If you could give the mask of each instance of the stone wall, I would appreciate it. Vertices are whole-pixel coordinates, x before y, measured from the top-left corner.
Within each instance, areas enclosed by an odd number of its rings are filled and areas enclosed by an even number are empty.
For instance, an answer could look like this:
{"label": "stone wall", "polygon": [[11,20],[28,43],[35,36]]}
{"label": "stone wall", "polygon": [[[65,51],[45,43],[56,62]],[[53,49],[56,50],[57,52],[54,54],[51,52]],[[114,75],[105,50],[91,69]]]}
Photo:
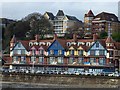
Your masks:
{"label": "stone wall", "polygon": [[111,87],[113,88],[120,87],[120,79],[107,78],[103,77],[105,78],[99,77],[90,77],[90,76],[88,77],[74,76],[58,75],[9,75],[5,74],[7,75],[1,75],[2,79],[2,81],[7,82],[17,82],[32,83],[47,84],[51,84],[64,85],[68,85],[74,87],[84,87],[99,88],[111,88]]}

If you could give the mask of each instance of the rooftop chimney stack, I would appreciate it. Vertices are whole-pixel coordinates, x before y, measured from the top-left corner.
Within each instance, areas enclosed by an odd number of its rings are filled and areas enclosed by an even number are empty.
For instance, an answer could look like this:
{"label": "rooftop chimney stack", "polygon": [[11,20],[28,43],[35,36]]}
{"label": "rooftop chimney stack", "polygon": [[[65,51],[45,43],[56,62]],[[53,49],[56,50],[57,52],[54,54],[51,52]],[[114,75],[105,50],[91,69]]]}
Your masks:
{"label": "rooftop chimney stack", "polygon": [[39,35],[35,35],[35,40],[39,41],[37,40],[39,40]]}
{"label": "rooftop chimney stack", "polygon": [[54,40],[58,39],[57,38],[57,34],[55,32],[54,34]]}
{"label": "rooftop chimney stack", "polygon": [[98,35],[97,34],[93,34],[93,41],[96,41],[98,39]]}
{"label": "rooftop chimney stack", "polygon": [[77,34],[74,33],[73,36],[73,40],[76,41],[77,41]]}

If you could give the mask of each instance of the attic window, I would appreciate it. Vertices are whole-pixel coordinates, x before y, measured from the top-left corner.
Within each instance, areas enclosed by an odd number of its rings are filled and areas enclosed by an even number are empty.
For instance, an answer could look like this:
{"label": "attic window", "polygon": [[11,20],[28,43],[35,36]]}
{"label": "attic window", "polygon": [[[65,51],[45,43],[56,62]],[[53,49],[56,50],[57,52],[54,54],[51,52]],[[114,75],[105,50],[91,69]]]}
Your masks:
{"label": "attic window", "polygon": [[96,43],[96,47],[98,48],[99,47],[99,43]]}
{"label": "attic window", "polygon": [[21,46],[21,44],[19,42],[18,45],[19,49]]}

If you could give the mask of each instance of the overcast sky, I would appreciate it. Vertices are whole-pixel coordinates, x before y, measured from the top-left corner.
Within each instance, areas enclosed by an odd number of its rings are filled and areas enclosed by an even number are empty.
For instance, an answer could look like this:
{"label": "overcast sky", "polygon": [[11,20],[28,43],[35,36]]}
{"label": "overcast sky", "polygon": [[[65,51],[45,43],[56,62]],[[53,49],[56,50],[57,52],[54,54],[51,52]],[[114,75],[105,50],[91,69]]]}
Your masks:
{"label": "overcast sky", "polygon": [[115,0],[113,3],[112,0],[108,1],[108,0],[105,2],[101,0],[101,1],[98,0],[97,2],[90,0],[93,2],[80,1],[82,2],[75,1],[59,2],[46,2],[48,1],[44,2],[43,1],[41,2],[16,2],[19,0],[13,0],[13,2],[9,2],[6,0],[3,3],[2,1],[0,8],[2,9],[1,12],[2,10],[0,17],[8,18],[11,19],[15,19],[19,20],[23,18],[29,14],[34,12],[38,12],[42,14],[44,14],[46,11],[51,12],[52,12],[55,16],[58,11],[59,10],[63,10],[65,14],[73,16],[75,16],[79,19],[83,21],[84,15],[86,13],[91,9],[95,15],[102,12],[107,12],[116,14],[118,17],[118,1],[120,0]]}

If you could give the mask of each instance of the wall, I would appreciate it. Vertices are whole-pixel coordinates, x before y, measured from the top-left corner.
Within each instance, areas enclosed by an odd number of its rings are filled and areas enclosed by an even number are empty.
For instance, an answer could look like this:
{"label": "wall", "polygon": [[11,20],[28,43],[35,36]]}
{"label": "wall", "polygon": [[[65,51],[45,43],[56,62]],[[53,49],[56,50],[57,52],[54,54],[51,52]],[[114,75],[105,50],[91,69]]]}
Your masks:
{"label": "wall", "polygon": [[25,82],[32,83],[47,84],[52,84],[63,85],[67,85],[79,87],[87,87],[96,88],[96,87],[100,88],[107,87],[105,88],[115,87],[113,88],[120,86],[120,79],[113,79],[111,78],[110,80],[110,77],[86,77],[85,79],[85,76],[66,76],[62,75],[64,76],[56,75],[24,75],[20,74],[22,75],[2,75],[2,81],[18,82]]}

